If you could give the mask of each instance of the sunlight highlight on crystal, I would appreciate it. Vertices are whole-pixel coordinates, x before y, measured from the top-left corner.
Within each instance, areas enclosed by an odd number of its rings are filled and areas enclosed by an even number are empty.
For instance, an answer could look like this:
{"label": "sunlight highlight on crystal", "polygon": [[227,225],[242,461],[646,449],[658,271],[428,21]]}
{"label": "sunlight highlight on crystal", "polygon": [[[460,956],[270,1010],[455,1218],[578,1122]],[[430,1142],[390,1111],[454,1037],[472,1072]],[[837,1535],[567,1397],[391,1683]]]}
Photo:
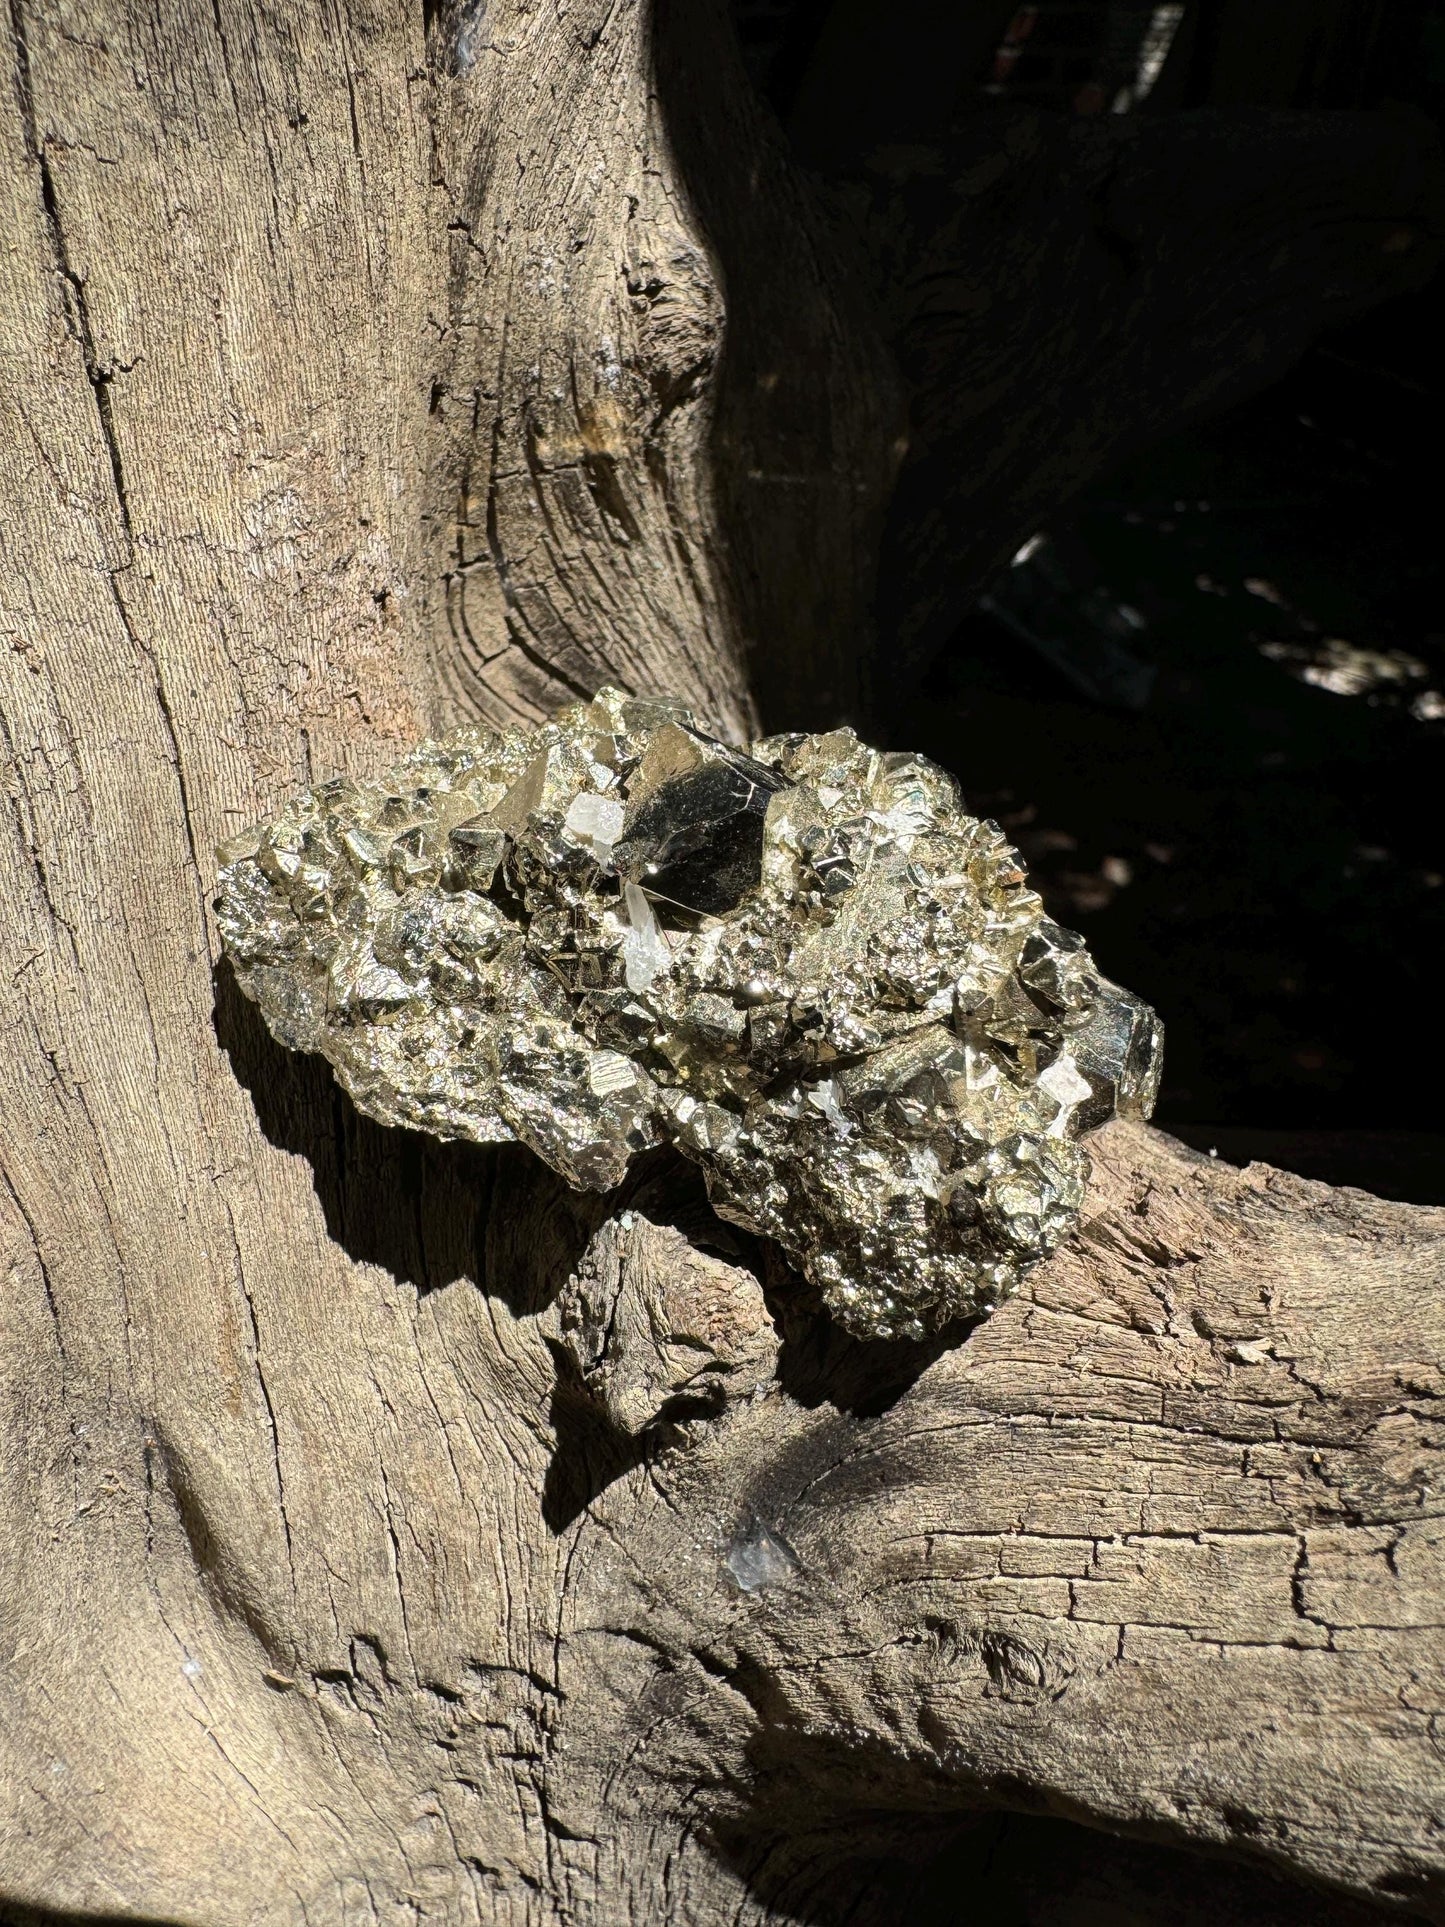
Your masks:
{"label": "sunlight highlight on crystal", "polygon": [[708,737],[680,705],[606,690],[533,731],[465,730],[419,747],[379,782],[325,782],[220,850],[220,928],[239,980],[283,1045],[324,1055],[361,1110],[380,1121],[483,1142],[520,1139],[578,1188],[617,1185],[635,1153],[668,1140],[702,1166],[718,1214],[778,1242],[855,1334],[915,1339],[1002,1299],[1074,1226],[1088,1170],[1078,1137],[1114,1115],[1148,1116],[1158,1087],[1163,1031],[1148,1006],[1099,976],[1080,938],[1050,921],[999,827],[966,814],[955,779],[921,756],[874,751],[848,730],[772,737],[741,751]]}

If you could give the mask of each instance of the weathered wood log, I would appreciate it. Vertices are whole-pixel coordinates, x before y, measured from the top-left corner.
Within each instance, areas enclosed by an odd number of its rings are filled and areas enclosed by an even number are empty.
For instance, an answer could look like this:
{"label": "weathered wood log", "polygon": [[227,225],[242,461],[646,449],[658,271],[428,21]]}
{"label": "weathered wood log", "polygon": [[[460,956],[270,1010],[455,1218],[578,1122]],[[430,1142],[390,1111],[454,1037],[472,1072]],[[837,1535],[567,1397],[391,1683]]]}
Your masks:
{"label": "weathered wood log", "polygon": [[[0,1904],[32,1912],[203,1923],[888,1920],[880,1861],[929,1851],[971,1810],[1016,1806],[1236,1855],[1445,1918],[1445,1579],[1433,1447],[1445,1359],[1440,1214],[1204,1161],[1139,1127],[1106,1134],[1083,1233],[986,1325],[922,1352],[844,1344],[774,1263],[710,1219],[686,1170],[651,1159],[611,1198],[571,1194],[524,1154],[437,1145],[358,1120],[319,1067],[276,1050],[215,960],[209,846],[315,770],[381,768],[402,741],[461,714],[530,715],[601,676],[672,687],[736,730],[812,662],[833,704],[865,639],[872,553],[897,458],[897,390],[798,181],[704,12],[605,5],[446,11],[16,5],[0,157],[0,615],[7,824],[0,842],[3,1510]],[[759,234],[778,258],[751,284],[743,258]]]}

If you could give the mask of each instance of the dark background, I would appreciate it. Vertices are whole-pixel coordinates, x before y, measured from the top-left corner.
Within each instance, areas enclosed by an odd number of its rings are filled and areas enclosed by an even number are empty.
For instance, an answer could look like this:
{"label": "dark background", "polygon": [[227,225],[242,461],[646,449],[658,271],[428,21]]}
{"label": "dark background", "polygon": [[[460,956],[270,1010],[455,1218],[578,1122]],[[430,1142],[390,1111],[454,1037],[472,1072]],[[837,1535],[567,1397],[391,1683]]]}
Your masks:
{"label": "dark background", "polygon": [[[1436,1003],[1445,955],[1445,647],[1440,478],[1445,282],[1430,286],[1323,340],[1277,387],[1112,472],[1046,525],[1043,542],[964,621],[895,734],[957,772],[973,806],[1009,829],[1057,918],[1084,931],[1104,970],[1154,1002],[1169,1030],[1160,1124],[1200,1147],[1419,1202],[1445,1203],[1445,1032]],[[941,46],[933,11],[861,0],[737,0],[738,21],[754,76],[806,153],[827,151],[830,119],[846,121],[851,89],[893,90],[892,122],[901,137],[951,89],[953,118],[1034,108],[1065,114],[1114,111],[1157,9],[1135,5],[954,6]],[[1362,0],[1202,0],[1184,5],[1164,67],[1137,114],[1206,106],[1367,107],[1406,102],[1439,120],[1445,104],[1445,7]]]}
{"label": "dark background", "polygon": [[[1039,531],[1046,539],[969,613],[894,734],[953,768],[978,812],[996,816],[1018,842],[1055,916],[1085,932],[1102,968],[1155,1003],[1170,1033],[1158,1123],[1199,1147],[1412,1201],[1445,1204],[1445,810],[1445,606],[1440,484],[1445,288],[1441,280],[1322,341],[1277,386],[1106,476]],[[944,40],[924,0],[734,0],[753,75],[805,154],[826,155],[857,100],[891,89],[894,130],[937,115],[943,90],[955,117],[1035,108],[1065,114],[1112,111],[1152,7],[955,4]],[[1353,1927],[1395,1916],[1160,1844],[1116,1841],[1051,1817],[998,1814],[971,1823],[928,1865],[882,1873],[902,1921],[946,1927]],[[1155,88],[1127,111],[1156,114],[1193,106],[1372,107],[1404,102],[1440,120],[1445,109],[1445,6],[1370,0],[1189,0]]]}

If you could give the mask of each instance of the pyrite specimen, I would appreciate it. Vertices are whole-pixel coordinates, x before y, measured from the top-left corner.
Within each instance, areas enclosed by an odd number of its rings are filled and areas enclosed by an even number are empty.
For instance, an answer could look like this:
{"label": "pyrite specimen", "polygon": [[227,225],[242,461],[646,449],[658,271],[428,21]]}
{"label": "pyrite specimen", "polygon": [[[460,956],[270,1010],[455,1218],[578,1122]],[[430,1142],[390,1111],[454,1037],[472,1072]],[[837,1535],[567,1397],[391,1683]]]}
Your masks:
{"label": "pyrite specimen", "polygon": [[284,1046],[323,1054],[360,1108],[375,1118],[458,1139],[524,1142],[577,1187],[610,1189],[637,1152],[668,1139],[702,1166],[719,1215],[776,1240],[812,1280],[835,1316],[861,1336],[916,1338],[1002,1299],[1076,1222],[1088,1167],[1077,1137],[1114,1115],[1148,1116],[1159,1081],[1162,1030],[1149,1008],[1099,975],[1079,937],[1050,922],[999,827],[966,814],[955,780],[923,757],[872,750],[848,730],[770,737],[743,751],[709,738],[680,705],[604,691],[533,731],[466,730],[418,747],[379,782],[326,781],[222,848],[217,912],[236,975]]}

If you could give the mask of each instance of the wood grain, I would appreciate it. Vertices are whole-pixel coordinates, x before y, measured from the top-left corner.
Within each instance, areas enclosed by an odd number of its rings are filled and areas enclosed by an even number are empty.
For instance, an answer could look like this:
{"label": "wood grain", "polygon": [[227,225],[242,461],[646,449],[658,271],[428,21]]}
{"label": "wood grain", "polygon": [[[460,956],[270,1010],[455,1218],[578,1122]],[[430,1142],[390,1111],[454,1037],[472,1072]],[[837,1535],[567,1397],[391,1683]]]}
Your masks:
{"label": "wood grain", "polygon": [[[601,677],[669,686],[736,731],[755,713],[756,611],[785,608],[788,572],[850,554],[848,587],[773,635],[795,693],[813,622],[867,633],[868,543],[894,458],[887,397],[830,431],[827,473],[859,472],[862,506],[743,509],[767,410],[713,395],[734,299],[663,122],[647,14],[636,4],[401,13],[387,5],[16,4],[0,123],[0,684],[6,819],[0,842],[0,1384],[0,1904],[40,1914],[205,1924],[870,1921],[892,1917],[874,1863],[924,1855],[979,1806],[1039,1810],[1235,1855],[1444,1918],[1445,1561],[1435,1456],[1442,1377],[1441,1214],[1209,1163],[1140,1128],[1105,1137],[1087,1224],[1023,1297],[959,1342],[917,1354],[846,1346],[818,1324],[774,1262],[712,1221],[688,1172],[653,1159],[613,1198],[573,1195],[524,1154],[435,1144],[359,1120],[317,1065],[276,1050],[215,960],[211,845],[315,771],[376,769],[435,721],[530,714]],[[726,1275],[717,1356],[750,1361],[702,1410],[673,1401],[668,1357],[600,1402],[568,1380],[556,1300],[625,1211],[649,1225],[655,1330],[695,1337],[691,1293]],[[803,402],[778,433],[805,456],[879,354],[833,295],[779,330]],[[812,205],[774,147],[769,233]],[[715,126],[749,124],[720,63]],[[828,288],[826,237],[796,285]]]}

